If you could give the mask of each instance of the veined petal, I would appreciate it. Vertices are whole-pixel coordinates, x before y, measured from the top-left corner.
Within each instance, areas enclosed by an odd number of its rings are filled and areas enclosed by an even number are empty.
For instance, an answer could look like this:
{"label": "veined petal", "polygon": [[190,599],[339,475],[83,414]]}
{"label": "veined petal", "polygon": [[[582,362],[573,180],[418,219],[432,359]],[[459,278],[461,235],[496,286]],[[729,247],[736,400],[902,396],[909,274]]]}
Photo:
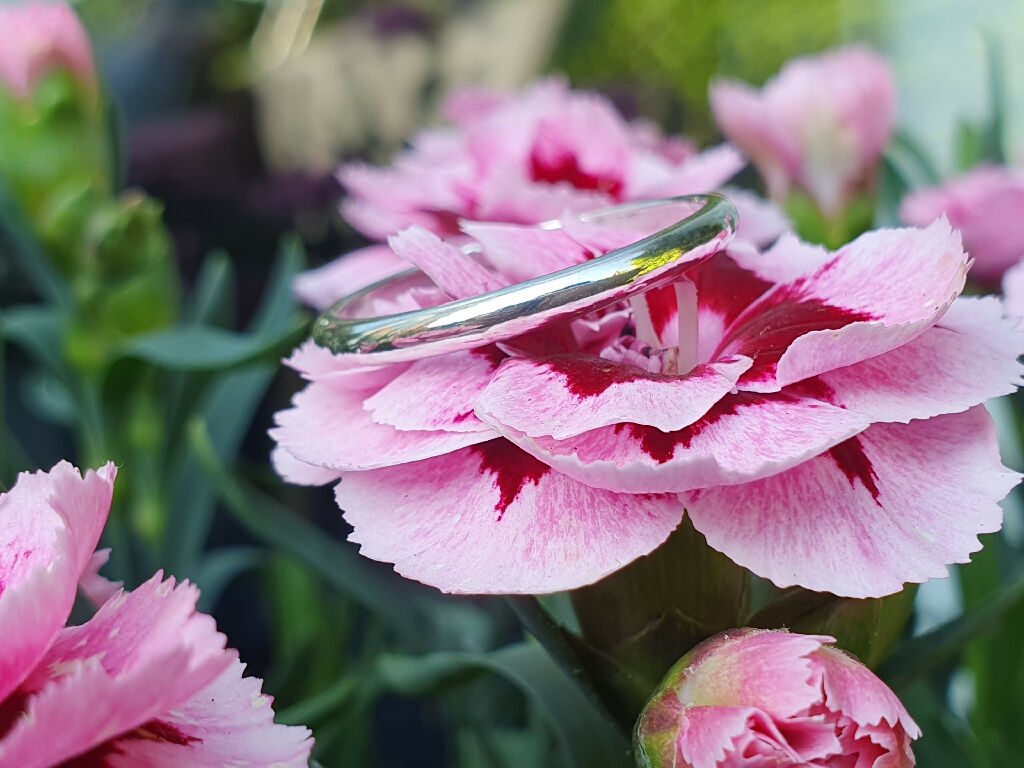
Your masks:
{"label": "veined petal", "polygon": [[365,400],[363,407],[371,413],[374,421],[392,426],[401,431],[430,430],[441,430],[453,432],[491,432],[490,428],[479,420],[473,410],[473,404],[487,388],[495,370],[506,356],[496,346],[491,345],[467,351],[457,352],[417,361],[374,394]]}
{"label": "veined petal", "polygon": [[899,591],[905,583],[946,576],[948,564],[967,561],[970,553],[980,548],[977,535],[998,530],[1003,516],[998,503],[1021,478],[1000,464],[994,426],[983,406],[960,413],[902,424],[878,424],[815,458],[774,476],[741,485],[694,490],[682,496],[695,527],[705,535],[709,544],[745,567],[783,587],[795,585],[848,597],[879,597]]}
{"label": "veined petal", "polygon": [[278,426],[270,430],[269,435],[284,449],[299,461],[332,470],[360,470],[406,463],[442,454],[490,439],[490,432],[405,431],[374,421],[373,414],[363,408],[363,403],[373,390],[353,391],[337,389],[321,382],[313,382],[293,398],[294,407],[277,413],[275,419]]}
{"label": "veined petal", "polygon": [[299,460],[279,445],[273,448],[270,455],[271,464],[278,475],[286,482],[298,485],[311,486],[325,485],[339,479],[341,472]]}
{"label": "veined petal", "polygon": [[344,474],[336,490],[337,502],[354,528],[350,539],[360,544],[362,555],[392,563],[400,574],[454,593],[541,594],[590,584],[656,548],[682,520],[682,506],[673,495],[616,494],[583,485],[556,471],[501,439],[407,466]]}
{"label": "veined petal", "polygon": [[36,665],[69,616],[77,593],[79,579],[87,569],[108,515],[116,472],[115,465],[109,463],[97,471],[88,470],[83,477],[68,462],[60,462],[50,472],[22,473],[11,490],[0,497],[0,633],[3,649],[0,659],[0,702],[18,686]]}
{"label": "veined petal", "polygon": [[482,245],[482,257],[503,275],[514,281],[524,281],[582,263],[592,257],[589,251],[560,230],[546,230],[533,225],[526,226],[514,224],[475,222],[466,221],[461,223],[463,231]]}
{"label": "veined petal", "polygon": [[457,299],[473,296],[503,287],[507,284],[458,248],[421,227],[411,227],[387,239],[394,252],[420,269],[451,297]]}
{"label": "veined petal", "polygon": [[0,743],[0,763],[25,768],[46,768],[82,754],[112,738],[136,728],[187,702],[232,664],[234,654],[224,649],[225,637],[217,632],[213,618],[194,612],[198,591],[186,582],[175,587],[173,579],[162,581],[160,572],[138,589],[109,599],[85,625],[64,628],[32,674],[23,682],[16,695],[24,698],[24,714],[11,713],[15,719]]}
{"label": "veined petal", "polygon": [[307,768],[313,743],[309,729],[274,724],[271,697],[261,693],[261,680],[242,676],[245,665],[236,659],[219,677],[184,704],[133,730],[103,744],[80,759],[90,758],[111,768],[132,768],[136,766],[151,768],[221,768],[225,766],[245,766],[249,768]]}
{"label": "veined petal", "polygon": [[538,359],[509,359],[503,362],[476,402],[477,413],[488,423],[507,426],[528,436],[547,436],[562,439],[601,427],[628,421],[655,427],[664,431],[676,430],[693,423],[733,388],[737,379],[750,365],[749,359],[737,357],[699,366],[686,375],[652,373],[632,365],[581,354],[570,354]]}
{"label": "veined petal", "polygon": [[1018,319],[1003,317],[1001,302],[995,297],[957,299],[938,323],[911,341],[887,353],[822,375],[819,380],[831,390],[826,400],[867,415],[873,422],[907,422],[946,413],[959,412],[988,400],[1014,391],[1022,382],[1023,367],[1018,359],[1024,352],[1024,334],[1018,328]]}
{"label": "veined petal", "polygon": [[365,247],[344,255],[321,267],[303,272],[296,276],[292,284],[293,292],[301,302],[318,310],[323,310],[345,297],[379,281],[397,274],[409,268],[409,264],[388,246],[379,244]]}
{"label": "veined petal", "polygon": [[913,339],[938,320],[963,288],[968,262],[958,236],[943,219],[924,230],[882,230],[866,233],[836,253],[835,257],[812,275],[784,285],[777,286],[752,305],[727,329],[720,351],[753,357],[754,365],[740,381],[740,388],[750,391],[776,391],[783,386],[887,352]]}
{"label": "veined petal", "polygon": [[527,436],[503,426],[498,430],[508,439],[561,472],[591,486],[620,492],[641,493],[679,492],[704,487],[742,483],[776,474],[811,458],[867,428],[869,421],[864,416],[820,401],[783,394],[761,395],[742,393],[724,398],[693,424],[671,433],[652,427],[623,422],[562,440]]}

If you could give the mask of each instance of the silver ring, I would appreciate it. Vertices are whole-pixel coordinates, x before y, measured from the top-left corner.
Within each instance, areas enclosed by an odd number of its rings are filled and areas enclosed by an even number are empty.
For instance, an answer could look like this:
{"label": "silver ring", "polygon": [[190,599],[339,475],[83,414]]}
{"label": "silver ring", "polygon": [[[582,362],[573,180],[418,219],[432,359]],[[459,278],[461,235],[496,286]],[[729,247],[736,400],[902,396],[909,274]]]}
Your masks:
{"label": "silver ring", "polygon": [[[359,309],[369,299],[396,295],[423,281],[423,273],[414,268],[374,284],[335,303],[317,318],[312,333],[313,341],[339,355],[351,356],[354,363],[373,364],[409,361],[478,347],[513,338],[555,321],[573,319],[673,281],[694,262],[684,256],[701,247],[710,253],[724,245],[734,234],[739,215],[732,203],[718,194],[701,194],[630,203],[579,215],[583,223],[648,223],[673,219],[676,223],[636,242],[583,263],[498,290],[428,308],[377,317],[359,317]],[[545,229],[559,229],[563,222],[556,220],[537,225]],[[680,207],[693,211],[680,219]]]}

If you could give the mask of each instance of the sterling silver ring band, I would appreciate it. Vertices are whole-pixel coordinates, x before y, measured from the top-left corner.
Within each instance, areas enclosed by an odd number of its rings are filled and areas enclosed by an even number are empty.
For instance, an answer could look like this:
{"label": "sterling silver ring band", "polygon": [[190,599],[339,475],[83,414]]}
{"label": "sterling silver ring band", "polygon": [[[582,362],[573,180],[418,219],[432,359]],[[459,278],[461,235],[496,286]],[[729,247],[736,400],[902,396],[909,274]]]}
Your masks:
{"label": "sterling silver ring band", "polygon": [[[579,215],[579,222],[626,228],[644,224],[649,233],[652,222],[676,221],[672,225],[638,241],[578,265],[497,290],[429,308],[376,317],[360,316],[360,309],[374,298],[393,296],[417,284],[424,285],[424,274],[415,268],[386,279],[342,299],[319,316],[311,334],[316,343],[359,364],[380,364],[415,360],[473,348],[513,338],[556,321],[573,319],[674,281],[694,261],[686,256],[699,247],[711,252],[723,246],[734,234],[739,216],[731,202],[715,193],[629,203]],[[556,220],[537,225],[545,229],[559,229],[563,222]]]}

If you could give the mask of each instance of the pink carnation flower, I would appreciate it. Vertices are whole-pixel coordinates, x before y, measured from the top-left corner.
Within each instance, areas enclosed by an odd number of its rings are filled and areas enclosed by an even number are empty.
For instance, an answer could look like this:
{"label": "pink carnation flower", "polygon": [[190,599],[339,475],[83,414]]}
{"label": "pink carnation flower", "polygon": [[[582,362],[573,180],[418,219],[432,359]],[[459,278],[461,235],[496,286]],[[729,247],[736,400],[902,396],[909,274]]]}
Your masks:
{"label": "pink carnation flower", "polygon": [[96,87],[96,74],[90,41],[75,12],[65,3],[35,1],[26,3],[0,4],[0,85],[20,98],[28,97],[41,77],[55,69],[66,68],[89,87]]}
{"label": "pink carnation flower", "polygon": [[[132,592],[111,592],[94,573],[106,557],[92,555],[108,514],[116,471],[112,464],[82,475],[65,461],[48,472],[23,473],[12,490],[0,497],[0,633],[4,637],[0,666],[0,765],[36,768],[58,765],[169,768],[185,765],[203,765],[306,766],[312,744],[307,729],[274,725],[270,698],[260,693],[260,680],[241,677],[244,666],[226,646],[211,617],[195,612],[198,589],[158,574]],[[89,594],[109,597],[90,620],[80,626],[66,626],[82,576]]]}
{"label": "pink carnation flower", "polygon": [[1006,313],[1019,318],[1024,318],[1024,261],[1021,261],[1006,271],[1002,279],[1003,303]]}
{"label": "pink carnation flower", "polygon": [[974,263],[971,276],[980,280],[994,282],[1009,268],[1024,256],[1024,175],[1018,170],[1000,166],[980,166],[940,186],[916,191],[905,198],[900,209],[901,219],[908,224],[922,226],[943,215],[962,233],[965,245]]}
{"label": "pink carnation flower", "polygon": [[[959,298],[968,264],[959,236],[942,220],[927,228],[869,232],[833,254],[786,235],[763,255],[747,247],[694,255],[687,280],[620,307],[502,344],[403,364],[361,366],[307,342],[289,361],[310,383],[277,418],[275,464],[291,482],[316,484],[341,479],[335,495],[365,556],[394,563],[399,572],[447,591],[466,593],[545,593],[590,584],[659,546],[687,514],[713,547],[772,582],[856,597],[881,596],[939,575],[980,547],[976,534],[997,530],[1002,521],[998,502],[1020,479],[1000,464],[993,422],[980,403],[1013,390],[1021,382],[1023,338],[995,298]],[[561,231],[506,224],[466,223],[465,232],[480,242],[490,270],[423,229],[411,228],[390,240],[396,254],[419,267],[440,287],[418,289],[375,307],[379,315],[466,296],[582,261],[638,237],[569,222]]]}
{"label": "pink carnation flower", "polygon": [[787,632],[743,629],[726,632],[698,645],[671,669],[639,719],[635,735],[638,764],[652,768],[739,768],[761,766],[840,766],[910,768],[916,764],[910,744],[921,732],[893,692],[857,659],[831,646],[832,637],[791,634]]}
{"label": "pink carnation flower", "polygon": [[[470,90],[455,93],[444,108],[452,126],[420,133],[390,167],[378,168],[356,163],[344,166],[338,174],[350,195],[342,205],[343,214],[354,227],[373,240],[379,240],[415,224],[442,236],[459,235],[459,218],[534,224],[573,212],[591,210],[626,201],[712,191],[742,167],[743,160],[733,147],[723,146],[699,154],[688,140],[662,137],[652,124],[625,121],[608,100],[597,94],[570,90],[561,79],[546,79],[514,95]],[[296,279],[295,291],[304,302],[320,308],[405,266],[386,246],[372,245]],[[740,196],[741,219],[757,238],[777,236],[788,224],[778,211],[749,196]]]}
{"label": "pink carnation flower", "polygon": [[723,134],[749,156],[765,179],[771,198],[784,201],[794,186],[806,192],[828,218],[837,218],[853,198],[872,186],[877,163],[893,131],[895,112],[895,86],[886,62],[868,49],[853,47],[820,55],[793,59],[759,91],[743,83],[725,80],[712,84],[709,95],[714,116]]}

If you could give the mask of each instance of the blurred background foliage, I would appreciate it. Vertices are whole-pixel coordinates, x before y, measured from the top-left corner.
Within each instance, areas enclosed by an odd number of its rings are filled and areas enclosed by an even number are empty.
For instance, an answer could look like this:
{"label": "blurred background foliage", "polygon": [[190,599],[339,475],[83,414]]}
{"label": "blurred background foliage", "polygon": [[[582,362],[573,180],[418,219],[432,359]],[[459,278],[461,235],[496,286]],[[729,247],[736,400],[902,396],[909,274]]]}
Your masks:
{"label": "blurred background foliage", "polygon": [[[571,599],[450,599],[358,556],[328,489],[286,487],[269,469],[267,427],[300,383],[278,360],[306,334],[308,318],[289,295],[292,276],[363,243],[335,212],[341,193],[332,171],[345,158],[385,162],[418,127],[437,121],[439,99],[461,84],[516,87],[545,72],[564,71],[575,86],[601,89],[629,116],[644,116],[706,144],[717,139],[706,102],[708,79],[725,75],[761,84],[789,58],[860,39],[889,55],[899,82],[901,135],[886,161],[878,220],[891,222],[901,193],[988,157],[1020,158],[1024,103],[1024,4],[1010,0],[773,0],[262,0],[82,0],[75,5],[92,33],[109,99],[97,106],[73,138],[55,130],[46,146],[0,108],[0,131],[46,158],[44,175],[7,168],[0,175],[0,251],[4,432],[0,447],[0,478],[9,487],[18,470],[47,467],[65,456],[86,467],[112,457],[122,468],[106,543],[114,547],[109,574],[134,586],[158,568],[199,583],[207,609],[276,699],[280,720],[313,726],[322,765],[619,766],[628,764],[624,714],[602,708],[600,693],[639,696],[635,681],[618,676],[612,653],[680,655],[659,646],[659,635],[580,642],[575,630],[619,609],[599,584]],[[720,606],[700,605],[709,626],[785,622],[797,630],[837,632],[895,686],[927,733],[918,750],[921,766],[1015,767],[1024,744],[1024,529],[1013,497],[1005,532],[989,536],[985,551],[949,579],[893,601],[844,601],[825,610],[819,596],[793,589],[781,596],[743,575],[718,576],[743,612],[721,617]],[[642,561],[626,577],[638,594],[694,577],[693,563],[676,573]],[[1022,468],[1016,403],[997,403],[1008,463]],[[64,104],[68,85],[54,76],[40,98]],[[689,620],[651,604],[654,624]],[[898,637],[913,602],[914,634]],[[704,575],[728,566],[705,562]],[[673,542],[685,552],[689,531]]]}

